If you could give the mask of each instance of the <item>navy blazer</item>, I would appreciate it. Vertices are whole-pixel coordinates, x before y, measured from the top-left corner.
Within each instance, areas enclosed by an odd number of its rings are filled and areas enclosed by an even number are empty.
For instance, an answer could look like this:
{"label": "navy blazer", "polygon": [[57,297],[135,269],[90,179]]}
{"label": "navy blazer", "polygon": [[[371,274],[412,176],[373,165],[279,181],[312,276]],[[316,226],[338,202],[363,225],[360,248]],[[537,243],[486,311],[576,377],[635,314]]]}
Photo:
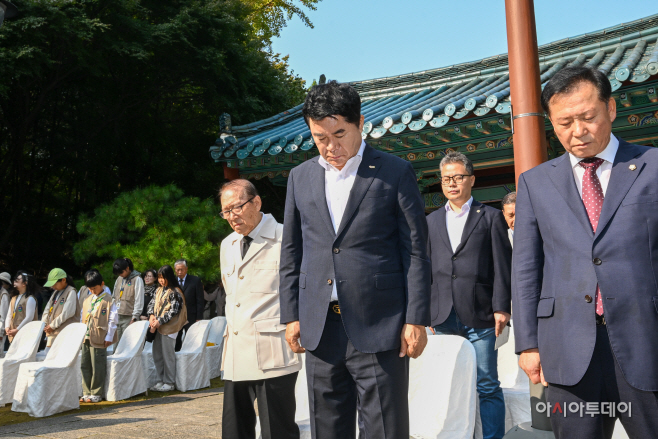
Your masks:
{"label": "navy blazer", "polygon": [[580,381],[589,366],[596,340],[595,297],[597,282],[600,288],[611,348],[627,382],[637,389],[658,392],[658,149],[631,144],[621,140],[614,162],[596,233],[592,229],[585,209],[575,183],[568,153],[522,174],[519,179],[516,209],[512,282],[516,348],[518,353],[531,348],[539,348],[544,376],[548,382],[563,385],[575,385]]}
{"label": "navy blazer", "polygon": [[495,326],[494,312],[511,312],[511,289],[510,285],[512,250],[504,217],[501,211],[473,200],[464,228],[460,244],[453,253],[446,225],[446,209],[442,207],[427,217],[429,231],[430,255],[432,266],[431,308],[432,326],[440,325],[447,319],[453,306],[462,324],[474,328],[491,328]]}
{"label": "navy blazer", "polygon": [[424,212],[424,205],[411,164],[392,155],[378,151],[366,145],[338,232],[334,231],[325,196],[325,169],[318,163],[319,155],[291,170],[288,181],[280,264],[280,289],[281,323],[300,320],[301,345],[312,351],[318,346],[323,330],[335,278],[343,323],[348,337],[358,352],[375,353],[399,348],[402,325],[407,323],[427,326],[430,322],[429,313],[430,291],[430,264],[427,252],[427,225]]}

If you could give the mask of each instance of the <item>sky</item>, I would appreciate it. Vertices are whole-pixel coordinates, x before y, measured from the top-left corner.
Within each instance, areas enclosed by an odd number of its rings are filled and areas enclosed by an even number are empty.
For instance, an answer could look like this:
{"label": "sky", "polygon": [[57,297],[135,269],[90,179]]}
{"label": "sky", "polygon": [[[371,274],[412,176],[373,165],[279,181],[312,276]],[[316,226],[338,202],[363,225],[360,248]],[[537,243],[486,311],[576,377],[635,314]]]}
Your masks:
{"label": "sky", "polygon": [[[306,11],[315,28],[307,28],[298,18],[294,18],[272,44],[273,52],[289,56],[289,63],[294,73],[306,80],[308,85],[321,75],[343,82],[379,78],[443,67],[507,53],[504,0],[322,0],[315,11]],[[658,0],[534,0],[539,45],[621,24],[658,13]]]}

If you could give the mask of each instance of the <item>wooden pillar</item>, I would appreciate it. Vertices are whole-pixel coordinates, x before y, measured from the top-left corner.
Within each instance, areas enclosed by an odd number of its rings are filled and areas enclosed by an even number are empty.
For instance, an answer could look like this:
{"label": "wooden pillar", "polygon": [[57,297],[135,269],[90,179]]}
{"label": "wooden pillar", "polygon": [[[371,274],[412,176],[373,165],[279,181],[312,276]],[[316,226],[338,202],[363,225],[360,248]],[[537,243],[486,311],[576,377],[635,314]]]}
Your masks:
{"label": "wooden pillar", "polygon": [[515,165],[515,175],[517,183],[520,174],[538,165],[547,160],[547,149],[543,111],[540,102],[541,89],[537,42],[533,0],[505,0],[511,100],[512,104],[514,161]]}
{"label": "wooden pillar", "polygon": [[239,169],[237,168],[232,168],[228,167],[226,162],[223,162],[223,164],[224,178],[229,181],[234,180],[240,178],[239,173]]}

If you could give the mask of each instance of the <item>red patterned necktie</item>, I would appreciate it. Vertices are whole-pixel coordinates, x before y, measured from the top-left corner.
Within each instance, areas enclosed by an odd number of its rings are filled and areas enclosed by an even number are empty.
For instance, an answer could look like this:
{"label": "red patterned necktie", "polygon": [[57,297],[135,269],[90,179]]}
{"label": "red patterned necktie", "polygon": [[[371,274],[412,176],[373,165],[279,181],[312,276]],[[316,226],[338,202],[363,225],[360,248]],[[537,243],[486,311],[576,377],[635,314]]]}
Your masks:
{"label": "red patterned necktie", "polygon": [[[596,173],[597,170],[604,160],[595,157],[585,159],[579,162],[579,165],[584,168],[584,173],[582,183],[582,199],[590,221],[593,231],[596,232],[604,199],[604,196],[600,181]],[[600,289],[597,283],[596,294],[596,313],[602,316],[604,311],[600,293]]]}

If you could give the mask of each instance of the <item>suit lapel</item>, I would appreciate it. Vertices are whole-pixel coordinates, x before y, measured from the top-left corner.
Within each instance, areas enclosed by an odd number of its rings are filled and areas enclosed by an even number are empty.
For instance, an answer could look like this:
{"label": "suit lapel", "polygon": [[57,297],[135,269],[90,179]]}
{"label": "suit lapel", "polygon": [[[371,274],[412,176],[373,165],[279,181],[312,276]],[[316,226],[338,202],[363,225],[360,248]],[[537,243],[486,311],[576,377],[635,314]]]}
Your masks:
{"label": "suit lapel", "polygon": [[484,209],[482,209],[482,204],[473,199],[463,231],[460,244],[459,245],[454,253],[456,254],[460,252],[465,245],[468,239],[478,223],[484,214]]}
{"label": "suit lapel", "polygon": [[447,229],[446,216],[445,206],[440,209],[437,217],[438,227],[437,231],[442,240],[449,250],[452,251],[452,246],[451,248],[450,240]]}
{"label": "suit lapel", "polygon": [[375,176],[381,167],[378,161],[380,153],[375,150],[366,144],[363,154],[362,160],[357,171],[354,183],[349,195],[345,210],[336,236],[340,236],[349,222],[363,199]]}
{"label": "suit lapel", "polygon": [[311,179],[310,183],[312,196],[318,210],[319,215],[327,227],[332,237],[335,236],[335,231],[331,219],[326,199],[325,182],[325,170],[315,159],[315,163],[311,167]]}
{"label": "suit lapel", "polygon": [[591,224],[580,195],[576,186],[570,159],[568,153],[564,153],[562,157],[553,164],[554,168],[548,173],[559,194],[565,199],[567,205],[583,227],[592,237],[593,235]]}
{"label": "suit lapel", "polygon": [[[640,158],[635,158],[642,153],[631,144],[620,139],[619,148],[616,154],[605,196],[595,238],[599,236],[613,216],[634,182],[647,164]],[[635,171],[628,167],[635,164]]]}

